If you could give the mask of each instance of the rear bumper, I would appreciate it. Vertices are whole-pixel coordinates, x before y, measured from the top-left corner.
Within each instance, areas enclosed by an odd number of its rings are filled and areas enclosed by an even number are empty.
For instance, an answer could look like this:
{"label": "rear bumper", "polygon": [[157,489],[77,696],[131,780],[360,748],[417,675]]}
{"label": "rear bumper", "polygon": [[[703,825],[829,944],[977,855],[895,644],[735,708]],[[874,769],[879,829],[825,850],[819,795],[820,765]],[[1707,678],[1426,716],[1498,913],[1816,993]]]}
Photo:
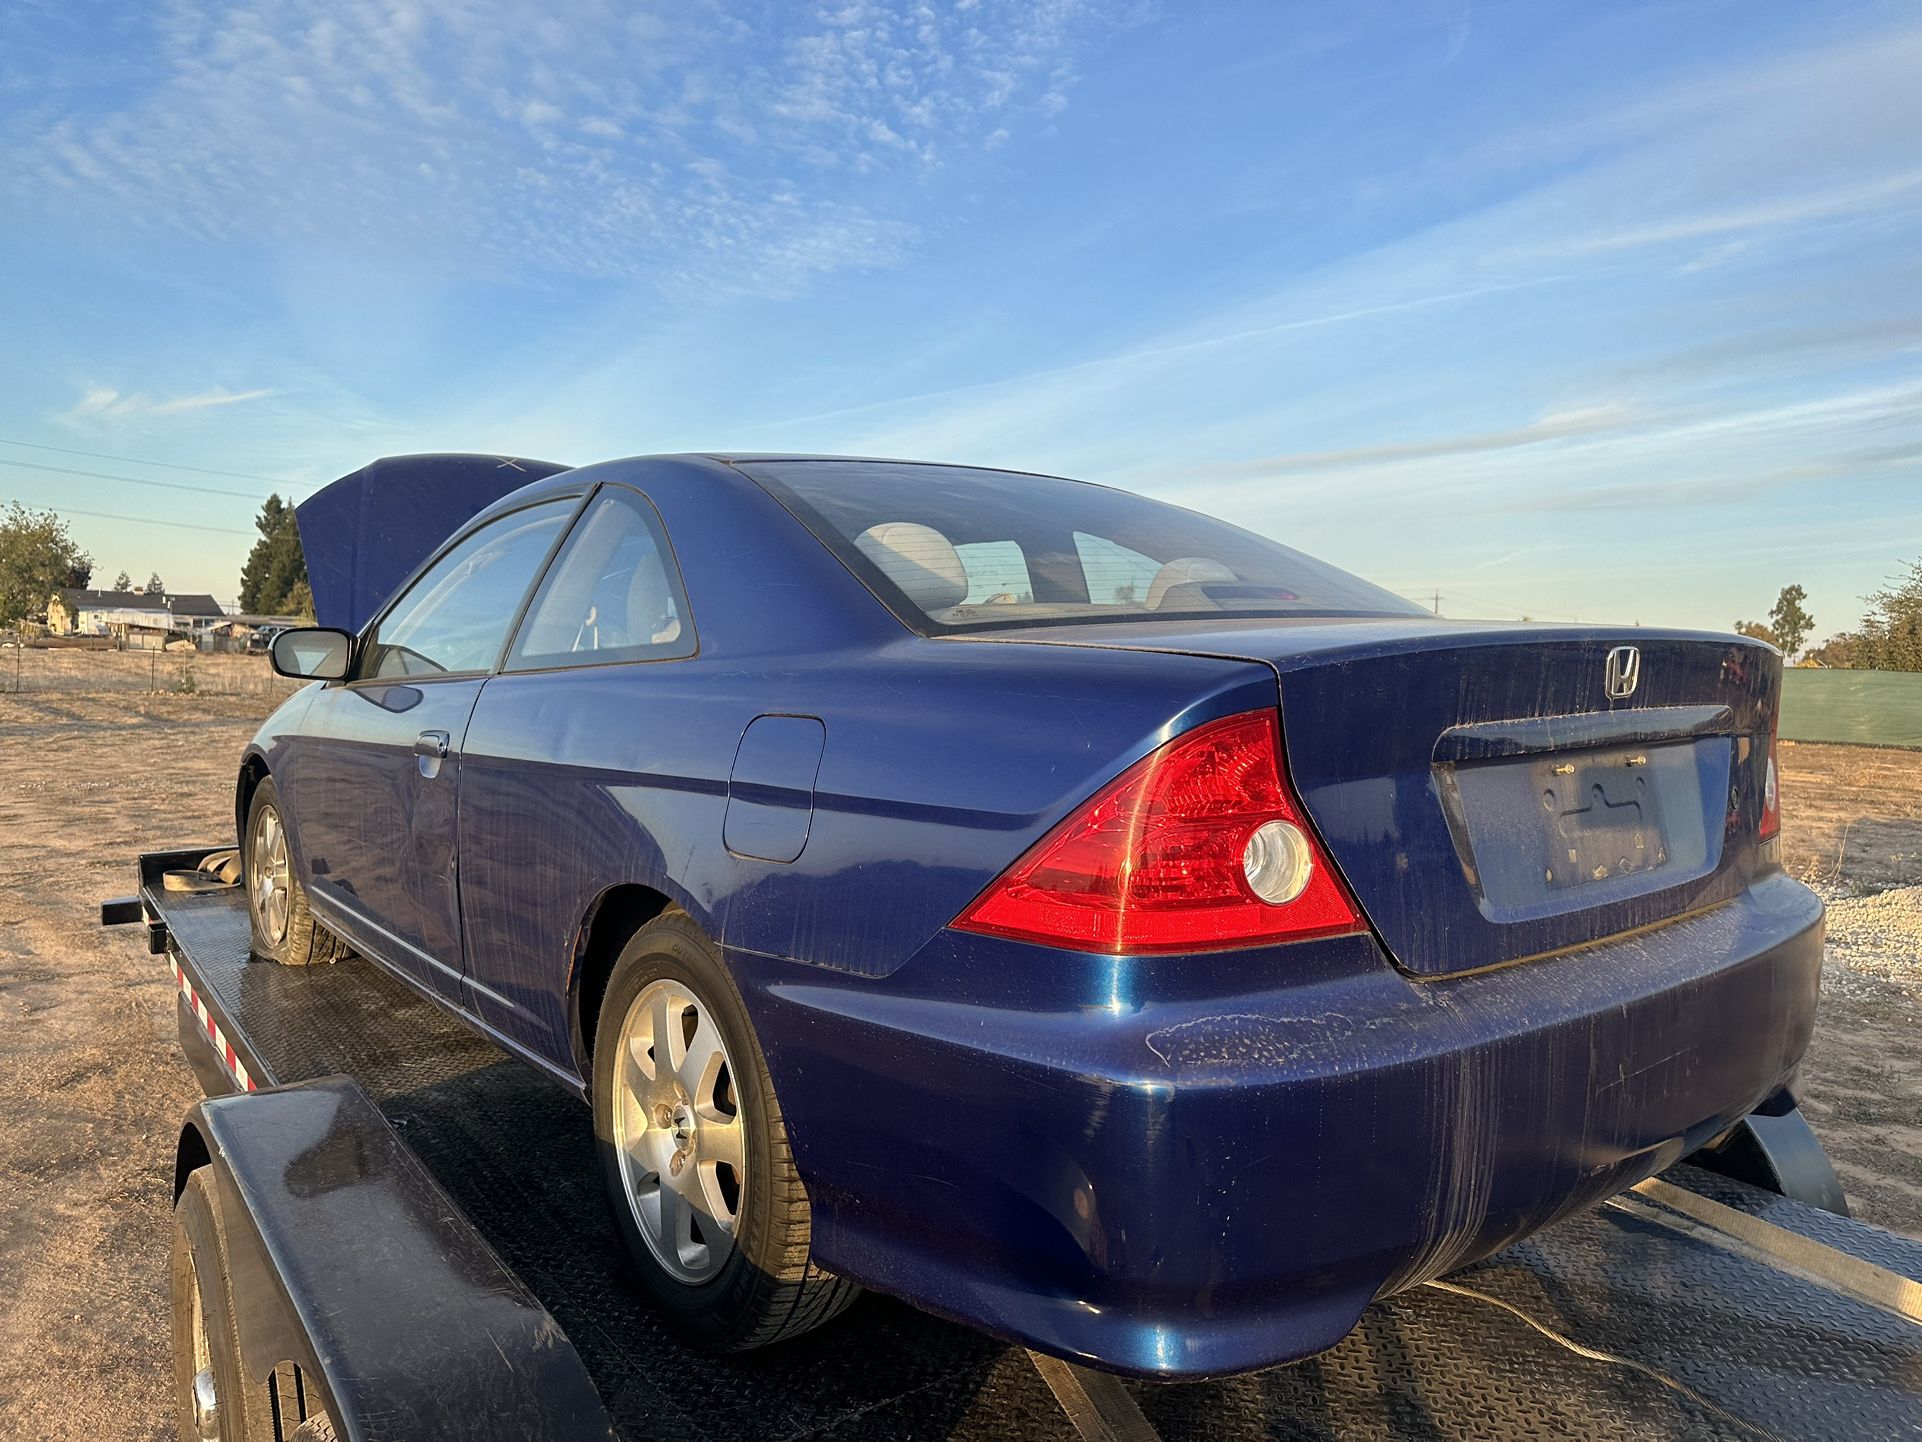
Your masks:
{"label": "rear bumper", "polygon": [[1770,1096],[1792,1075],[1812,1031],[1821,962],[1822,908],[1811,892],[1777,873],[1713,911],[1576,953],[1455,980],[1415,982],[1390,967],[1369,938],[1343,938],[1194,965],[1281,985],[1158,1002],[1134,999],[1124,963],[947,934],[885,983],[749,956],[733,957],[771,1067],[815,1212],[815,1252],[826,1267],[998,1335],[1125,1372],[1168,1377],[1230,1373],[1307,1356],[1341,1339],[1371,1299],[1455,1268],[1670,1165]]}

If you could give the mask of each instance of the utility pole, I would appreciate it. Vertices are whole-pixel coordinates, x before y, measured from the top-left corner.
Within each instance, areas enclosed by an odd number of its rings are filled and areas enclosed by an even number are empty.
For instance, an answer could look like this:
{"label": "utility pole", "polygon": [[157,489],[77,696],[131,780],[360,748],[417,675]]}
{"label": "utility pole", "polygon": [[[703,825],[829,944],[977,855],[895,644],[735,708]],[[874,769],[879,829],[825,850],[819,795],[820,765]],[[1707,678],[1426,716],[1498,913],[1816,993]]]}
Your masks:
{"label": "utility pole", "polygon": [[1435,590],[1433,600],[1433,611],[1438,617],[1439,613],[1440,591]]}

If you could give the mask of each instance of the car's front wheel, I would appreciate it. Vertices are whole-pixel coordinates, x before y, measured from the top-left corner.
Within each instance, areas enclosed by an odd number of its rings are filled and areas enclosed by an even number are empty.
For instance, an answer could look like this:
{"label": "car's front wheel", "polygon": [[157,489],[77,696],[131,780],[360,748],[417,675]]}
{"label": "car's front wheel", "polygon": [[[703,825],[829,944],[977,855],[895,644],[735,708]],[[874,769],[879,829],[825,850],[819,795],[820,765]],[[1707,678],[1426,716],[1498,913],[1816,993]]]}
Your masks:
{"label": "car's front wheel", "polygon": [[338,960],[346,948],[315,919],[293,867],[285,819],[274,782],[271,777],[261,779],[251,798],[242,850],[243,872],[251,923],[253,952],[260,958],[297,966]]}
{"label": "car's front wheel", "polygon": [[745,1010],[714,947],[686,914],[672,910],[636,932],[615,964],[600,1011],[594,1046],[594,1110],[607,1190],[616,1225],[640,1279],[673,1329],[692,1345],[719,1352],[747,1350],[804,1332],[838,1314],[859,1292],[855,1285],[824,1272],[811,1260],[809,1203],[793,1164],[778,1102]]}

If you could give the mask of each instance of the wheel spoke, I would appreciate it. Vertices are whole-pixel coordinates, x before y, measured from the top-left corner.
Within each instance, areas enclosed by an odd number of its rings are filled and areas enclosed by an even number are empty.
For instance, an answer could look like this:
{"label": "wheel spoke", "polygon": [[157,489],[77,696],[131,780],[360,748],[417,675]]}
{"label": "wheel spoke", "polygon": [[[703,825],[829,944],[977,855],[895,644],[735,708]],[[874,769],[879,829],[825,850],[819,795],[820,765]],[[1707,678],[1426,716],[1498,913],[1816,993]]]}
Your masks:
{"label": "wheel spoke", "polygon": [[[691,1200],[681,1189],[686,1183],[663,1172],[658,1194],[661,1206],[661,1242],[668,1253],[678,1259],[683,1267],[691,1266],[690,1254],[696,1244],[693,1233],[694,1207]],[[688,1176],[688,1169],[683,1167],[682,1177]]]}
{"label": "wheel spoke", "polygon": [[710,1116],[702,1113],[699,1122],[698,1143],[699,1153],[703,1161],[726,1164],[734,1168],[738,1178],[745,1168],[745,1129],[740,1116],[728,1117],[717,1113]]}
{"label": "wheel spoke", "polygon": [[[650,1083],[656,1080],[658,1073],[657,1064],[651,1053],[652,1039],[635,1031],[623,1037],[623,1048],[629,1069],[642,1080]],[[633,1081],[631,1076],[626,1083],[632,1089]]]}
{"label": "wheel spoke", "polygon": [[709,1102],[727,1055],[717,1030],[704,1007],[698,1010],[696,1028],[693,1036],[675,1067],[676,1073],[690,1098],[699,1106]]}
{"label": "wheel spoke", "polygon": [[650,1039],[654,1050],[655,1077],[660,1077],[664,1071],[673,1072],[680,1029],[680,1009],[677,997],[663,985],[655,992],[649,1012]]}

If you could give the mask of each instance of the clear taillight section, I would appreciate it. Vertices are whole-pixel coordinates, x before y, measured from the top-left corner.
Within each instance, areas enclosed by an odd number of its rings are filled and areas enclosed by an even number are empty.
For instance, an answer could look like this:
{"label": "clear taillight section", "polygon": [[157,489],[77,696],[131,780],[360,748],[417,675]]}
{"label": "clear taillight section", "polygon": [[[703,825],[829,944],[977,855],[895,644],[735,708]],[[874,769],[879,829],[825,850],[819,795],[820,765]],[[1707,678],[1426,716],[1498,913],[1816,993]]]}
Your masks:
{"label": "clear taillight section", "polygon": [[1165,744],[1119,776],[1040,840],[955,920],[958,929],[1111,954],[1201,951],[1326,936],[1363,930],[1361,918],[1283,779],[1276,713],[1258,710],[1208,723]]}

